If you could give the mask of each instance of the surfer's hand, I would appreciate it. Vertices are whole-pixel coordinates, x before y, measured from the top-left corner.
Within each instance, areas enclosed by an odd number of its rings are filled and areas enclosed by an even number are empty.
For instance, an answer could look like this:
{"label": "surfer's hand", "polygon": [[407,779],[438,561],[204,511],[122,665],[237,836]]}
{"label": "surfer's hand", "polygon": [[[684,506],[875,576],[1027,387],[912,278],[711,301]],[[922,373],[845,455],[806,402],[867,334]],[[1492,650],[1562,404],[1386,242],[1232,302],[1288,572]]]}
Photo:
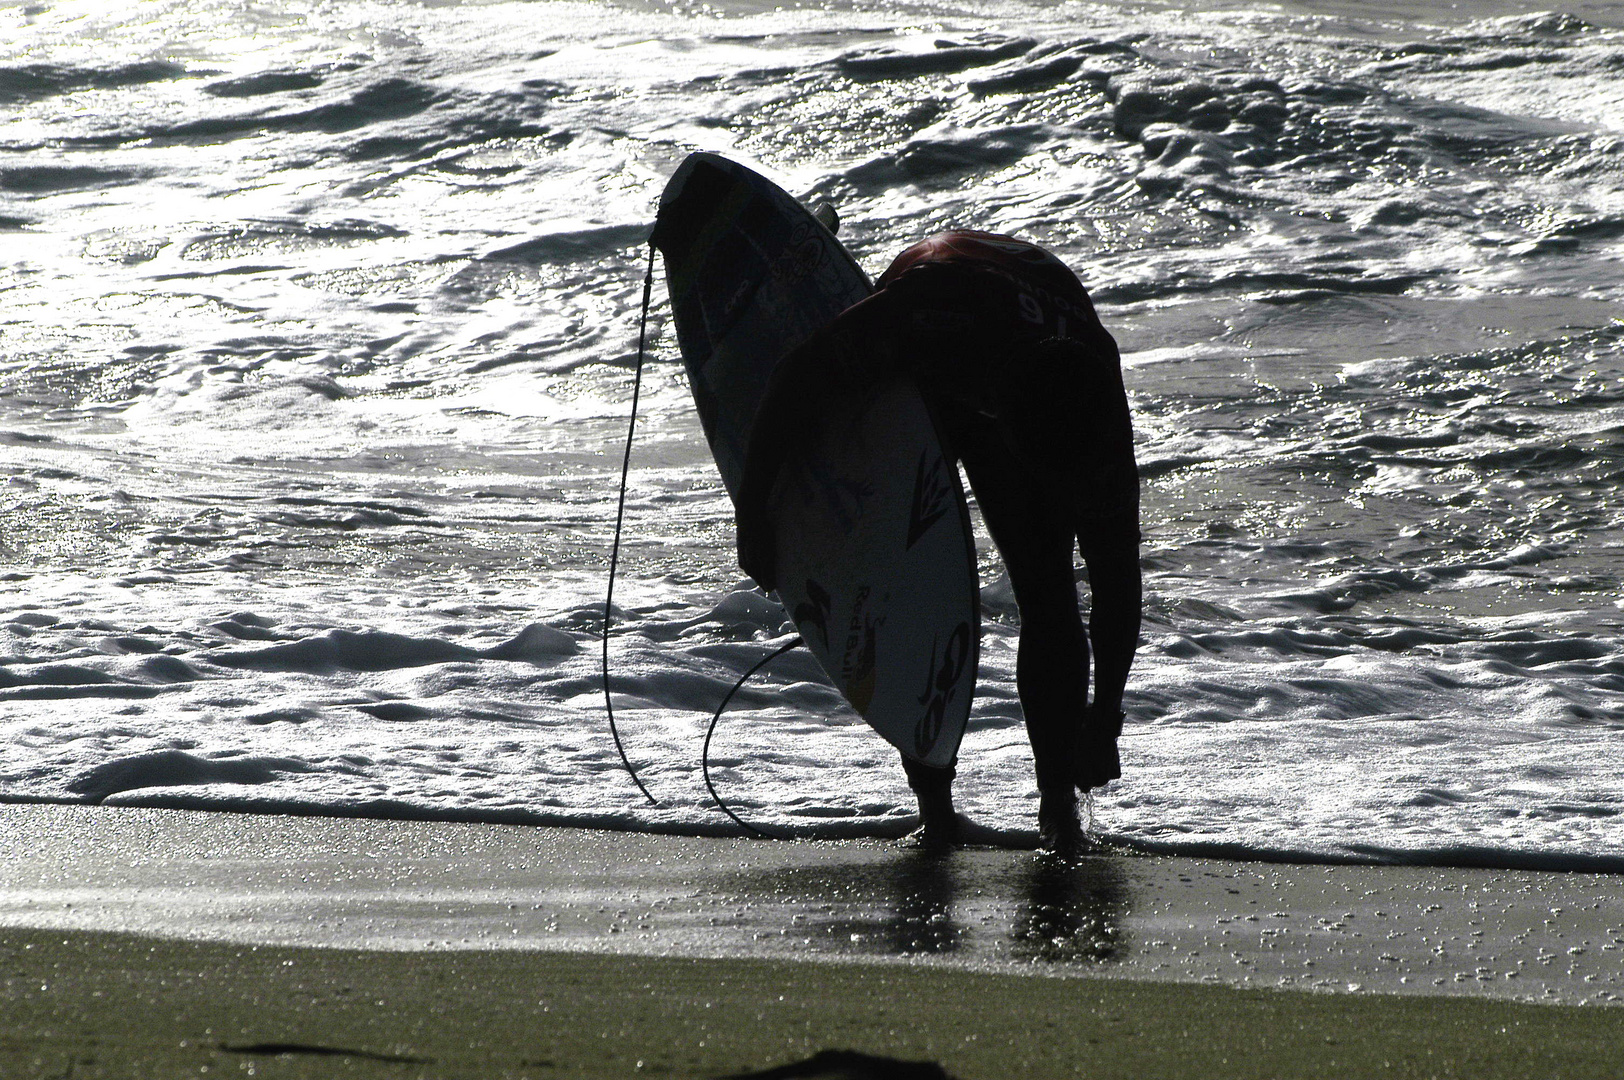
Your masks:
{"label": "surfer's hand", "polygon": [[775,536],[770,520],[763,515],[749,514],[740,514],[737,519],[737,540],[739,565],[764,591],[772,592],[776,587]]}
{"label": "surfer's hand", "polygon": [[1085,791],[1103,786],[1109,782],[1120,778],[1121,770],[1117,741],[1121,731],[1124,716],[1120,708],[1093,704],[1085,707],[1083,730],[1075,748],[1074,777],[1076,786]]}
{"label": "surfer's hand", "polygon": [[1125,718],[1125,714],[1119,704],[1113,705],[1096,702],[1084,707],[1085,723],[1085,730],[1095,733],[1102,737],[1116,738],[1120,736]]}

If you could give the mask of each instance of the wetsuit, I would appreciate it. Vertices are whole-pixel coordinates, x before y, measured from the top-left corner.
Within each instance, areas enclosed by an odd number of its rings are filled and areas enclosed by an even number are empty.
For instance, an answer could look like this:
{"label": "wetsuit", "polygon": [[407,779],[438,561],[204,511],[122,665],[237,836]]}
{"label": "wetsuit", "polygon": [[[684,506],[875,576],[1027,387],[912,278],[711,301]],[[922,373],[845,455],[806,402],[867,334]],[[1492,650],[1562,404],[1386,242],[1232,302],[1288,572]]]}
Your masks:
{"label": "wetsuit", "polygon": [[[821,402],[897,372],[911,375],[936,418],[948,453],[962,461],[983,517],[1007,567],[1021,619],[1016,681],[1044,801],[1071,806],[1076,785],[1088,790],[1120,775],[1116,752],[1123,689],[1137,643],[1142,598],[1138,560],[1138,487],[1130,422],[1116,345],[1100,323],[1083,286],[1064,264],[1035,246],[1004,236],[958,230],[929,238],[903,252],[880,279],[876,293],[848,310],[779,364],[753,429],[738,505],[741,566],[766,589],[775,585],[768,497],[782,459],[816,425]],[[932,769],[903,758],[923,811],[928,798],[945,797],[954,770]],[[1079,613],[1072,553],[1081,546],[1093,600],[1087,634]],[[1094,699],[1089,703],[1090,637],[1095,661]]]}

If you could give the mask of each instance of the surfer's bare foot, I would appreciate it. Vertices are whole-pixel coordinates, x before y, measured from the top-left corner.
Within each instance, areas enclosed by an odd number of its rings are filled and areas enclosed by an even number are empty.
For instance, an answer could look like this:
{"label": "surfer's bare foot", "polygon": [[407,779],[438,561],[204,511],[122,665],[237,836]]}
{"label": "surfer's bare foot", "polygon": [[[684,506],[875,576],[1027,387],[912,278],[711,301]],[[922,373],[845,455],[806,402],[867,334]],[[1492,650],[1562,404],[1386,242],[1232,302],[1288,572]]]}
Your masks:
{"label": "surfer's bare foot", "polygon": [[1072,858],[1086,853],[1090,846],[1088,837],[1079,818],[1077,802],[1069,795],[1065,797],[1046,797],[1041,801],[1038,815],[1039,825],[1039,849],[1064,858]]}
{"label": "surfer's bare foot", "polygon": [[965,815],[955,812],[950,815],[950,820],[934,819],[925,821],[900,841],[904,846],[919,850],[939,852],[964,847],[994,847],[1007,845],[1006,836],[995,829],[977,823]]}
{"label": "surfer's bare foot", "polygon": [[903,838],[902,845],[911,849],[932,853],[951,851],[961,843],[958,815],[950,814],[946,819],[936,818],[924,820],[919,826]]}
{"label": "surfer's bare foot", "polygon": [[906,837],[907,846],[929,851],[948,851],[960,843],[961,817],[954,811],[951,786],[954,775],[952,769],[933,769],[915,764],[910,771],[909,780],[917,800],[921,825]]}

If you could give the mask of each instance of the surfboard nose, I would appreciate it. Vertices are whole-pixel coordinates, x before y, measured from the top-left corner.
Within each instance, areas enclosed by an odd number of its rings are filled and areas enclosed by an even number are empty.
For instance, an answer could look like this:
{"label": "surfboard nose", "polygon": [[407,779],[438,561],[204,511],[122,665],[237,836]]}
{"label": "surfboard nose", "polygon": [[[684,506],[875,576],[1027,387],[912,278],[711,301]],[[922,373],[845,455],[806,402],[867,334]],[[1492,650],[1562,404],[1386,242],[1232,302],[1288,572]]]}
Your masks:
{"label": "surfboard nose", "polygon": [[724,165],[726,160],[707,152],[695,152],[685,159],[673,174],[662,193],[650,242],[668,259],[675,253],[690,250],[712,211],[734,185]]}

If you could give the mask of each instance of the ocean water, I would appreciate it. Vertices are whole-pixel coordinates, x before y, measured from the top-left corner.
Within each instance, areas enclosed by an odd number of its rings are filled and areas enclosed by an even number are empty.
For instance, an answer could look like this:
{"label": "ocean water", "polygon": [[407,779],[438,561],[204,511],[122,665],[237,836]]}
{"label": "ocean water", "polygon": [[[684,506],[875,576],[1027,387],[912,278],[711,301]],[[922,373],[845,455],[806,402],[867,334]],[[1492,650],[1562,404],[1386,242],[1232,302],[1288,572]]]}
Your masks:
{"label": "ocean water", "polygon": [[[734,567],[731,517],[690,403],[662,302],[654,308],[611,650],[616,710],[627,751],[660,804],[650,807],[625,776],[609,738],[597,669],[607,554],[630,398],[646,231],[664,178],[694,148],[725,152],[842,211],[844,240],[873,273],[917,237],[951,225],[1010,231],[1050,246],[1078,271],[1123,348],[1143,478],[1148,622],[1127,699],[1123,778],[1093,800],[1094,828],[1107,839],[1152,850],[1517,866],[1624,867],[1624,28],[1624,4],[1590,0],[1555,13],[1516,3],[654,3],[0,0],[0,799],[589,825],[632,830],[730,833],[699,776],[704,728],[729,685],[790,633],[782,612]],[[901,835],[913,808],[892,752],[847,709],[803,650],[778,660],[734,700],[715,737],[712,776],[735,810],[761,827],[799,836]],[[1016,616],[994,552],[982,537],[984,632],[979,694],[959,766],[961,808],[1015,844],[1032,838],[1037,798],[1013,683]]]}

